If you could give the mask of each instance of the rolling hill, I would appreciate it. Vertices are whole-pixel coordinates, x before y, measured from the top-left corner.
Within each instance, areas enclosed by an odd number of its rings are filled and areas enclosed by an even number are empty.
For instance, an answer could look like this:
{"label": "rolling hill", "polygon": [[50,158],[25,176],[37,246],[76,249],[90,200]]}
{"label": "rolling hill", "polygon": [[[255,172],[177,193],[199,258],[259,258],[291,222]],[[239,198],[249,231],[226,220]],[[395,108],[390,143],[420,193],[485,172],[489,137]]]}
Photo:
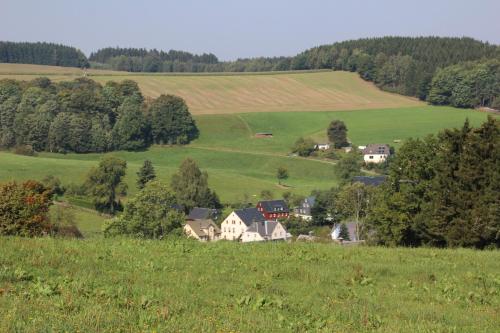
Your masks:
{"label": "rolling hill", "polygon": [[[417,100],[399,95],[381,91],[376,86],[361,79],[356,73],[327,71],[229,74],[155,74],[133,73],[93,70],[88,70],[85,75],[101,83],[112,80],[117,81],[128,79],[136,81],[145,95],[151,97],[156,97],[162,94],[174,94],[184,98],[193,114],[220,114],[258,112],[313,111],[330,111],[368,109],[395,108],[424,105]],[[13,78],[21,80],[29,80],[41,76],[46,76],[56,81],[73,79],[85,73],[79,69],[48,66],[9,64],[0,64],[0,78]]]}

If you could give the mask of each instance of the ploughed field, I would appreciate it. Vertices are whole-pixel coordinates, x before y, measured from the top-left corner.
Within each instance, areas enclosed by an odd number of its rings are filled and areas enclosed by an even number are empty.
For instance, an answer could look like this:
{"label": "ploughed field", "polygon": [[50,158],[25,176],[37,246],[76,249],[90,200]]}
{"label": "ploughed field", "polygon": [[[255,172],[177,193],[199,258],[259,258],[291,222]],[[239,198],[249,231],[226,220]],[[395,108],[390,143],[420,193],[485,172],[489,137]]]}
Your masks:
{"label": "ploughed field", "polygon": [[[225,114],[249,112],[325,111],[389,108],[424,105],[422,103],[410,98],[381,91],[376,86],[360,79],[356,73],[327,71],[266,73],[187,74],[161,74],[135,73],[95,70],[87,70],[86,76],[102,83],[112,80],[119,81],[126,79],[137,81],[144,95],[154,97],[164,94],[173,94],[184,98],[193,114]],[[13,78],[21,80],[29,80],[41,76],[46,76],[55,81],[71,80],[84,74],[81,69],[50,66],[15,64],[0,64],[0,78]]]}
{"label": "ploughed field", "polygon": [[497,332],[500,322],[500,252],[494,251],[419,249],[395,249],[366,247],[348,248],[329,244],[279,243],[244,244],[223,242],[208,244],[176,239],[149,241],[126,239],[63,240],[59,239],[27,239],[2,237],[0,243],[0,332],[39,332],[44,331],[118,332],[343,332]]}

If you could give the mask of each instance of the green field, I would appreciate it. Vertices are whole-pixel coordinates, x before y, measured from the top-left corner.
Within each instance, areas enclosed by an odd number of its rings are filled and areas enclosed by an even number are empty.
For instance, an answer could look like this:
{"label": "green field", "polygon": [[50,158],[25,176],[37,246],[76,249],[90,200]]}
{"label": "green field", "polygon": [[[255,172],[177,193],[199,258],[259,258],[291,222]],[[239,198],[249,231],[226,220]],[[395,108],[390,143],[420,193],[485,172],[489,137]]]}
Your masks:
{"label": "green field", "polygon": [[[189,75],[169,74],[141,74],[122,72],[91,70],[86,75],[100,83],[130,79],[138,83],[144,95],[155,98],[161,94],[173,94],[184,98],[193,114],[226,114],[256,112],[311,111],[328,111],[385,108],[394,108],[424,105],[422,103],[410,98],[381,91],[376,86],[361,79],[356,73],[324,71],[316,72],[298,72],[270,73]],[[43,75],[55,81],[70,80],[84,75],[81,69],[46,66],[11,64],[0,64],[0,78],[13,78],[21,80],[30,80]]]}
{"label": "green field", "polygon": [[[462,110],[444,107],[427,107],[349,111],[341,112],[312,112],[250,113],[246,114],[197,116],[196,120],[200,129],[200,138],[186,147],[164,147],[156,146],[144,152],[115,152],[110,154],[125,158],[128,163],[127,181],[131,194],[135,193],[135,174],[146,158],[153,162],[160,179],[168,181],[183,160],[188,157],[195,159],[204,170],[208,171],[210,184],[217,192],[225,203],[241,201],[247,196],[255,202],[263,189],[271,190],[277,196],[286,190],[307,195],[311,190],[329,188],[337,183],[332,162],[313,160],[287,156],[295,140],[301,136],[310,136],[320,141],[325,141],[325,128],[332,119],[343,119],[349,128],[349,138],[356,145],[363,145],[369,143],[392,143],[396,139],[404,139],[410,137],[421,137],[448,127],[460,126],[467,117],[474,126],[486,119],[486,114],[470,110]],[[29,157],[0,152],[0,180],[23,179],[40,179],[49,174],[57,175],[64,183],[79,183],[83,181],[87,171],[102,158],[102,154],[56,154],[42,153],[37,157]],[[285,190],[278,186],[275,177],[276,170],[280,165],[289,168],[290,177],[285,183],[291,187]],[[259,139],[254,137],[254,133],[261,131],[273,131],[274,138]]]}
{"label": "green field", "polygon": [[349,248],[325,244],[276,243],[254,244],[225,243],[205,244],[185,240],[147,241],[120,239],[95,240],[25,239],[0,237],[0,331],[7,332],[307,332],[498,332],[500,311],[500,252],[494,251],[419,249],[393,249],[366,247]]}

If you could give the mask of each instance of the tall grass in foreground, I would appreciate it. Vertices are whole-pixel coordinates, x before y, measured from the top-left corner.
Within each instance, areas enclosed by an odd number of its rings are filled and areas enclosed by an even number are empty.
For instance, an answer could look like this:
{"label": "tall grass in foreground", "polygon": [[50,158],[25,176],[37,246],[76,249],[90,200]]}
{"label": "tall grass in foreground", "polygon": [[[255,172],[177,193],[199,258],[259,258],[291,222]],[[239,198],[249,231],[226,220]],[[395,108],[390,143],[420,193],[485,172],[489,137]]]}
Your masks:
{"label": "tall grass in foreground", "polygon": [[296,331],[349,332],[494,332],[499,328],[500,302],[500,252],[494,251],[382,248],[368,247],[348,248],[325,244],[277,243],[253,244],[218,243],[202,244],[185,240],[146,241],[129,239],[83,240],[0,238],[0,331],[37,332],[46,331],[121,332],[282,332]]}

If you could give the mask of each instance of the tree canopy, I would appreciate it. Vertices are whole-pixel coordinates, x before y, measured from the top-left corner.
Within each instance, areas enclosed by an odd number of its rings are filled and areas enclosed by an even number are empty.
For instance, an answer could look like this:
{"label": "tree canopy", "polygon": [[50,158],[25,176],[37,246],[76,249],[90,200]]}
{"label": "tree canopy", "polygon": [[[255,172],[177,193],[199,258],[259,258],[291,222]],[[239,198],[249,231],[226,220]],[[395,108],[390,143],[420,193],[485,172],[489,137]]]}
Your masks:
{"label": "tree canopy", "polygon": [[208,187],[208,174],[201,171],[195,161],[191,158],[187,158],[181,164],[177,173],[172,176],[171,187],[175,194],[177,201],[177,203],[184,207],[186,212],[195,207],[220,208],[220,202],[217,194]]}
{"label": "tree canopy", "polygon": [[487,121],[477,128],[471,128],[467,121],[462,128],[444,130],[437,135],[421,139],[408,140],[401,148],[390,166],[390,174],[387,182],[375,196],[375,202],[367,222],[374,232],[374,239],[380,244],[415,246],[422,245],[475,247],[500,246],[500,219],[500,198],[498,194],[500,190],[500,122],[490,116]]}
{"label": "tree canopy", "polygon": [[71,152],[82,153],[121,150],[139,150],[149,147],[153,142],[175,144],[187,144],[198,135],[198,130],[185,102],[179,97],[162,95],[149,103],[145,102],[136,82],[127,80],[118,83],[110,81],[103,86],[87,78],[80,78],[73,81],[54,83],[46,78],[39,78],[29,82],[22,82],[11,80],[0,80],[0,148],[11,148],[17,146],[30,146],[35,151],[46,151],[62,153]]}
{"label": "tree canopy", "polygon": [[114,214],[117,210],[121,209],[120,197],[126,194],[127,185],[123,181],[126,171],[126,161],[115,157],[105,157],[100,162],[98,166],[91,169],[87,176],[86,186],[95,206],[98,211],[107,212]]}
{"label": "tree canopy", "polygon": [[123,214],[106,224],[104,232],[106,236],[123,235],[129,235],[144,238],[160,238],[181,228],[185,218],[184,214],[173,208],[176,204],[176,200],[175,196],[167,186],[157,181],[152,181],[147,183],[142,190],[127,202]]}

